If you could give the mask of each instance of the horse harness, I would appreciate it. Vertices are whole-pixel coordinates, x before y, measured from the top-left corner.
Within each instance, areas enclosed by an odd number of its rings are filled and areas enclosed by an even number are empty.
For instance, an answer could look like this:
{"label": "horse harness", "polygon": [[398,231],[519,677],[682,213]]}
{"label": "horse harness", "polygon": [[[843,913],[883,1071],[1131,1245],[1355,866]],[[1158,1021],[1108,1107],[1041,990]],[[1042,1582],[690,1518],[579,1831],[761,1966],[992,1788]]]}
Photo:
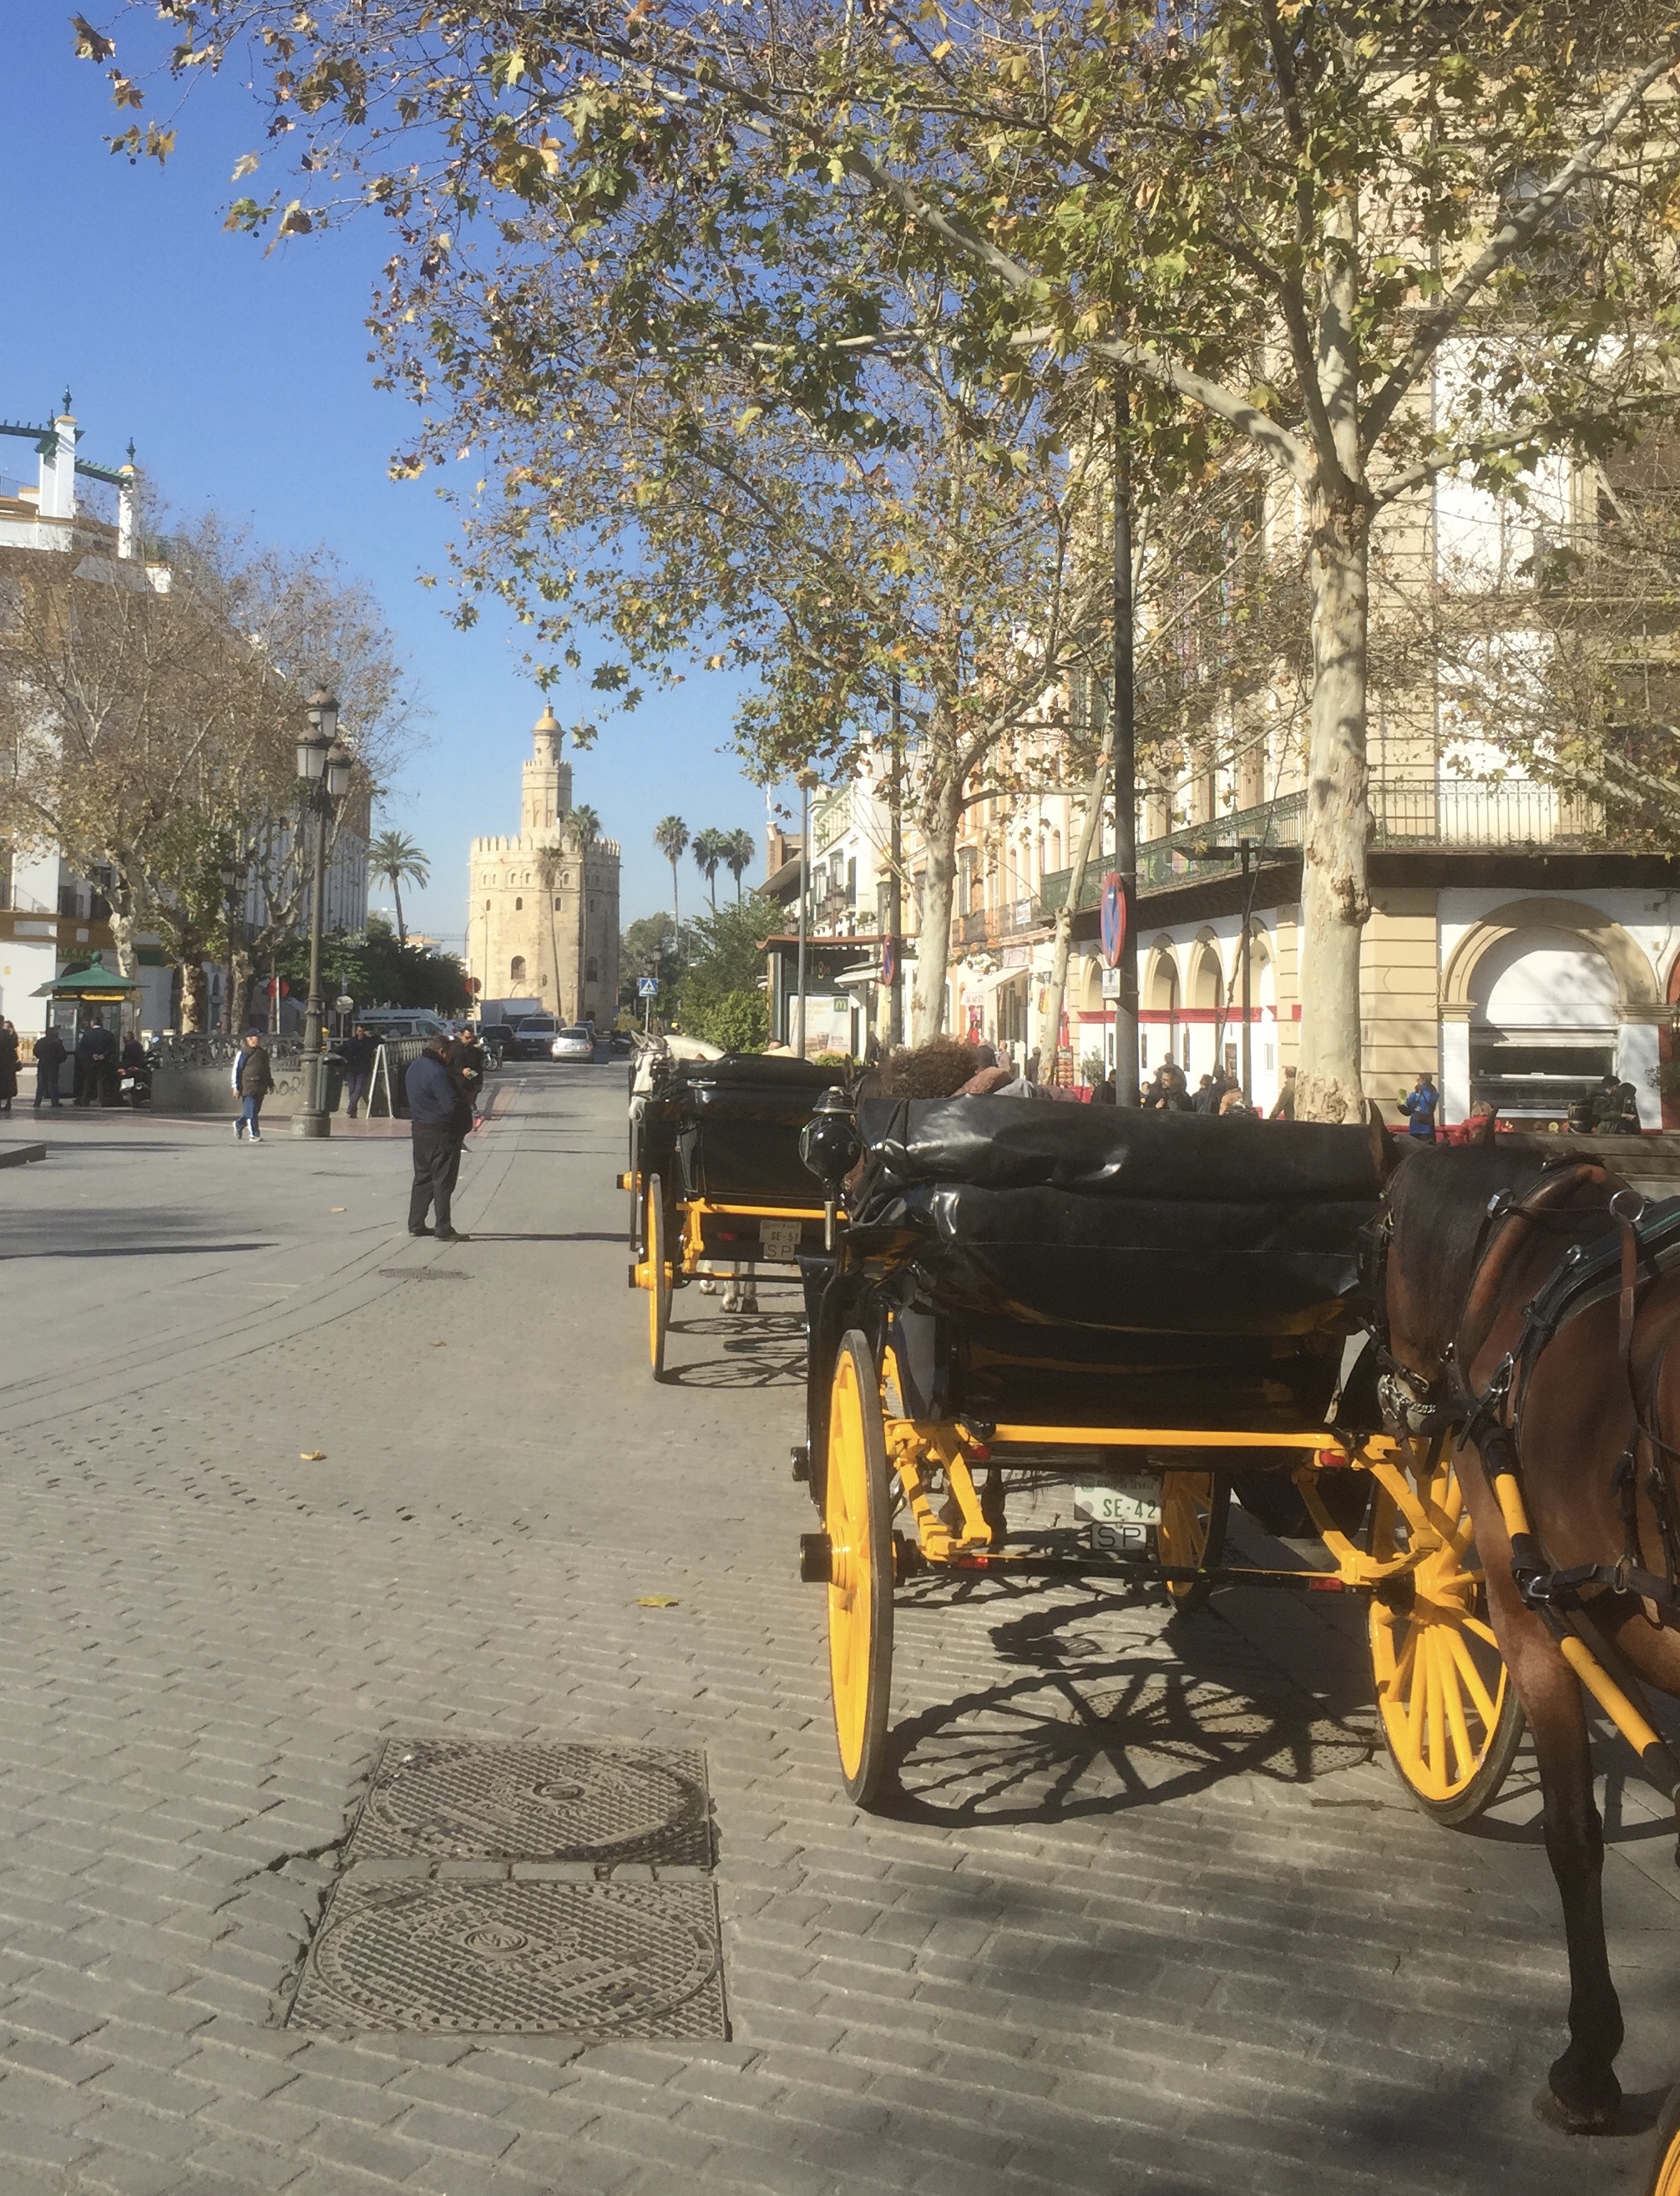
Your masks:
{"label": "horse harness", "polygon": [[[1666,1462],[1680,1453],[1654,1426],[1660,1354],[1640,1396],[1632,1356],[1642,1286],[1680,1266],[1680,1196],[1655,1203],[1625,1188],[1608,1200],[1613,1228],[1596,1240],[1573,1245],[1522,1310],[1522,1331],[1479,1393],[1470,1389],[1464,1370],[1479,1345],[1465,1348],[1464,1329],[1483,1266],[1505,1221],[1574,1228],[1599,1219],[1600,1214],[1533,1205],[1503,1189],[1490,1199],[1479,1228],[1459,1314],[1436,1378],[1427,1381],[1391,1355],[1386,1322],[1386,1261],[1392,1216],[1384,1214],[1367,1283],[1378,1287],[1377,1350],[1383,1403],[1413,1435],[1441,1440],[1454,1427],[1477,1451],[1490,1483],[1507,1471],[1521,1484],[1521,1414],[1536,1368],[1546,1348],[1578,1315],[1614,1295],[1619,1302],[1618,1349],[1632,1408],[1633,1430],[1612,1476],[1624,1530],[1625,1552],[1616,1564],[1552,1565],[1533,1533],[1512,1534],[1512,1575],[1521,1598],[1560,1637],[1586,1594],[1605,1592],[1638,1597],[1648,1622],[1680,1630],[1680,1511]],[[1640,1443],[1650,1456],[1644,1486],[1658,1523],[1665,1573],[1660,1576],[1644,1565],[1638,1513]],[[1572,1157],[1548,1160],[1542,1178],[1591,1164]]]}

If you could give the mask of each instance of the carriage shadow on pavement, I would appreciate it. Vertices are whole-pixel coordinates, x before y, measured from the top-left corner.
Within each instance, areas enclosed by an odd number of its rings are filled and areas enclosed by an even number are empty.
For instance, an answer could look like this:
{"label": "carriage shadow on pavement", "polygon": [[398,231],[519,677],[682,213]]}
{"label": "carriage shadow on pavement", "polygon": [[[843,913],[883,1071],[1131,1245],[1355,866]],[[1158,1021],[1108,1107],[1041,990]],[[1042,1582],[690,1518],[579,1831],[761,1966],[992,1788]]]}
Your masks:
{"label": "carriage shadow on pavement", "polygon": [[673,1319],[669,1331],[672,1338],[705,1353],[696,1363],[674,1367],[667,1364],[663,1380],[667,1386],[698,1390],[759,1389],[775,1387],[803,1388],[805,1378],[805,1331],[803,1318],[796,1314],[717,1313]]}
{"label": "carriage shadow on pavement", "polygon": [[[1377,1742],[1370,1719],[1331,1716],[1215,1617],[1173,1617],[1152,1598],[1104,1592],[1048,1608],[1025,1586],[986,1582],[990,1654],[1005,1667],[988,1682],[900,1719],[891,1736],[891,1780],[876,1805],[890,1817],[947,1825],[1047,1823],[1163,1805],[1248,1776],[1297,1786],[1367,1763]],[[947,1624],[964,1592],[940,1583],[901,1592],[895,1613],[913,1637],[921,1614]],[[1133,1636],[1113,1637],[1117,1616]]]}

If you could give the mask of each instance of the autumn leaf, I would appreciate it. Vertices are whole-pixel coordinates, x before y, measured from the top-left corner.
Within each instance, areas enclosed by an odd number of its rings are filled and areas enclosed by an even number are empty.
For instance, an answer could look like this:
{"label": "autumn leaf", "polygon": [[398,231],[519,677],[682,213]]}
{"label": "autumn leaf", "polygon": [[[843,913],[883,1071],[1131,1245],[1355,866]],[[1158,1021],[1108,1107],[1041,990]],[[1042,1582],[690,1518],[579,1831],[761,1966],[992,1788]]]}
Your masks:
{"label": "autumn leaf", "polygon": [[676,1597],[661,1594],[637,1597],[637,1605],[648,1608],[659,1609],[675,1607],[680,1605]]}
{"label": "autumn leaf", "polygon": [[260,165],[259,155],[253,152],[240,156],[232,170],[230,181],[237,182],[254,172]]}
{"label": "autumn leaf", "polygon": [[114,42],[89,25],[83,16],[76,15],[71,18],[72,30],[76,34],[74,49],[76,57],[100,62],[113,58],[116,49]]}

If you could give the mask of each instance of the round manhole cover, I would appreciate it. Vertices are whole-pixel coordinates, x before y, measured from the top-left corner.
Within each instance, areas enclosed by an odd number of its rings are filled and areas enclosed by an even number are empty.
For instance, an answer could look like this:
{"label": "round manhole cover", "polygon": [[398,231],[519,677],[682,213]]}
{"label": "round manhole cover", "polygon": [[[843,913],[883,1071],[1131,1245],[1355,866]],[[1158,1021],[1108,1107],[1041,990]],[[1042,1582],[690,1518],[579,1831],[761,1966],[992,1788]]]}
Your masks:
{"label": "round manhole cover", "polygon": [[714,1904],[710,1885],[522,1882],[384,1886],[360,1891],[349,1881],[339,1887],[315,1945],[292,2013],[292,2025],[483,2033],[556,2033],[598,2037],[716,2035],[724,2032],[721,1976]]}
{"label": "round manhole cover", "polygon": [[349,1857],[496,1858],[613,1862],[643,1861],[705,1867],[711,1862],[708,1808],[702,1761],[697,1754],[589,1744],[528,1745],[421,1741],[387,1747],[356,1827]]}

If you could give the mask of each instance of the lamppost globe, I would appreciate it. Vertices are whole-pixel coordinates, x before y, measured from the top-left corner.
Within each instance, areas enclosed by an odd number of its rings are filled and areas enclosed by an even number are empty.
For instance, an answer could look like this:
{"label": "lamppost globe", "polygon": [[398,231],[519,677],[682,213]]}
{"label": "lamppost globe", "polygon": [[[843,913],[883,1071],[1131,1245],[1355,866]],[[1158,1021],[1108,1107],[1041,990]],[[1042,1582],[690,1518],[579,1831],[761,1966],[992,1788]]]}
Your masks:
{"label": "lamppost globe", "polygon": [[347,745],[336,740],[326,757],[326,782],[328,796],[335,802],[341,801],[349,792],[354,771],[355,754]]}

